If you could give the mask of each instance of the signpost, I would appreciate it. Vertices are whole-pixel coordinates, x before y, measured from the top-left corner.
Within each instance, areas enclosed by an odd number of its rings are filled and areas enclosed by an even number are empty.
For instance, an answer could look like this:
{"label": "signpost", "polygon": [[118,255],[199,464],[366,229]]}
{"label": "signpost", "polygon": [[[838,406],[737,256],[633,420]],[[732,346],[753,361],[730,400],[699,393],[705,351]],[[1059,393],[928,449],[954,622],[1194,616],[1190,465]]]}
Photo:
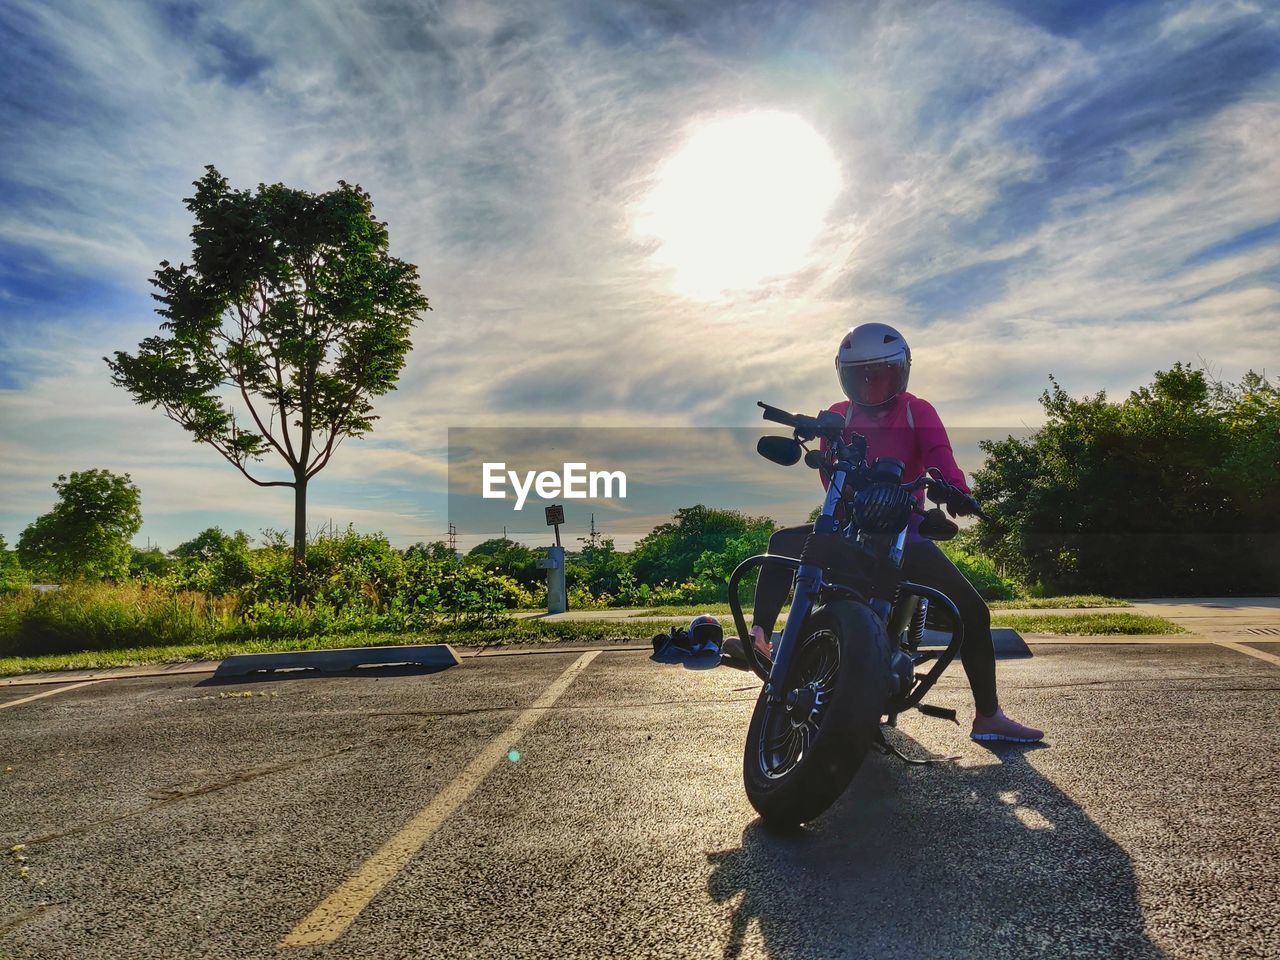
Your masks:
{"label": "signpost", "polygon": [[561,544],[559,526],[565,522],[563,505],[552,505],[545,508],[546,524],[555,528],[555,545],[549,549],[549,555],[546,559],[538,561],[538,566],[548,571],[547,590],[548,614],[564,613],[567,609],[567,594],[565,580],[565,569],[564,550]]}
{"label": "signpost", "polygon": [[545,508],[546,524],[555,528],[555,533],[556,545],[560,546],[560,539],[559,526],[565,522],[564,509],[562,505],[552,505]]}

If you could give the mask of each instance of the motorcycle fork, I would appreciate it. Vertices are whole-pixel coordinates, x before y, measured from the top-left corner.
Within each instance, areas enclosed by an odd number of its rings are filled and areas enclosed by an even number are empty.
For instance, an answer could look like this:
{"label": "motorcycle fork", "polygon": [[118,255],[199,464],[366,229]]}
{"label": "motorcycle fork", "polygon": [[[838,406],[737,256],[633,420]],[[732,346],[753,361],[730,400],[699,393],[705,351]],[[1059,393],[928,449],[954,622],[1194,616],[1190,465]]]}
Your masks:
{"label": "motorcycle fork", "polygon": [[770,702],[779,703],[787,692],[786,685],[794,652],[798,644],[807,619],[822,586],[823,580],[821,567],[813,564],[801,564],[796,572],[793,601],[781,637],[773,652],[773,660],[765,693]]}

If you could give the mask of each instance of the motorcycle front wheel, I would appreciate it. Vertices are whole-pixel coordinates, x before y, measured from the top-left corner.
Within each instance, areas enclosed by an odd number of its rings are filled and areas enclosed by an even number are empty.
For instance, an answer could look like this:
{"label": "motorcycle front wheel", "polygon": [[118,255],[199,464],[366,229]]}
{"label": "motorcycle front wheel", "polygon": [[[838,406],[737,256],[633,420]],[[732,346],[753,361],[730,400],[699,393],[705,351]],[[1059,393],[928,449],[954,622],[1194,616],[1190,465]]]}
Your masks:
{"label": "motorcycle front wheel", "polygon": [[883,624],[867,606],[849,601],[838,601],[814,609],[805,623],[780,702],[771,702],[762,691],[754,709],[744,752],[744,785],[751,804],[769,826],[788,829],[816,818],[837,800],[853,778],[871,747],[889,691],[890,646]]}

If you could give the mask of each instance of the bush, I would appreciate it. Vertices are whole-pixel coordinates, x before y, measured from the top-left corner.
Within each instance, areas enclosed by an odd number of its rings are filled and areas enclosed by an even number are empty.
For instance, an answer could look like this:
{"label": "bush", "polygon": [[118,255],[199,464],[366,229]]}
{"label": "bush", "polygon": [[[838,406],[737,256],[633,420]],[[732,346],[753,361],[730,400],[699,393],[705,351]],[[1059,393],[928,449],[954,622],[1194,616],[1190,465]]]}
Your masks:
{"label": "bush", "polygon": [[406,583],[406,587],[400,599],[400,607],[420,613],[448,617],[453,619],[486,621],[500,618],[508,608],[529,605],[532,601],[531,594],[512,579],[493,574],[483,568],[453,560],[432,560],[423,558],[415,563]]}
{"label": "bush", "polygon": [[174,562],[166,577],[166,584],[173,590],[190,590],[209,593],[220,596],[233,593],[249,585],[254,577],[249,537],[241,530],[230,536],[215,526],[203,531],[194,538],[182,544],[173,551]]}
{"label": "bush", "polygon": [[545,573],[536,566],[542,552],[505,538],[494,538],[478,544],[466,555],[466,562],[516,581],[529,590],[545,579]]}
{"label": "bush", "polygon": [[[726,600],[729,577],[740,563],[750,557],[767,552],[773,529],[760,525],[752,528],[741,537],[728,540],[720,551],[705,551],[694,564],[696,579],[703,595],[699,599]],[[751,596],[759,571],[753,571],[740,580],[739,593],[744,596]]]}
{"label": "bush", "polygon": [[228,630],[236,621],[233,601],[215,600],[201,594],[179,593],[137,584],[93,584],[81,582],[43,593],[31,590],[0,596],[0,650],[6,654],[30,655],[135,646],[208,642]]}
{"label": "bush", "polygon": [[636,544],[632,557],[632,570],[639,580],[651,583],[663,582],[682,583],[695,577],[695,565],[708,551],[714,554],[723,553],[730,542],[746,538],[767,537],[775,528],[774,522],[768,518],[749,517],[738,511],[696,506],[679,509],[671,521],[660,525]]}
{"label": "bush", "polygon": [[1263,377],[1249,372],[1238,385],[1214,383],[1201,371],[1178,364],[1155,375],[1153,382],[1115,403],[1102,394],[1075,399],[1054,382],[1042,398],[1047,421],[1032,437],[983,443],[987,462],[975,475],[976,492],[989,517],[975,532],[982,551],[1025,580],[1053,593],[1103,593],[1135,596],[1273,593],[1280,584],[1280,553],[1275,547],[1280,519],[1265,501],[1280,461],[1280,391]]}
{"label": "bush", "polygon": [[0,593],[26,589],[31,583],[29,575],[19,562],[16,552],[8,549],[4,537],[0,534]]}
{"label": "bush", "polygon": [[1017,581],[1002,574],[993,560],[988,557],[969,551],[961,544],[943,542],[938,545],[985,600],[1013,600],[1026,593]]}

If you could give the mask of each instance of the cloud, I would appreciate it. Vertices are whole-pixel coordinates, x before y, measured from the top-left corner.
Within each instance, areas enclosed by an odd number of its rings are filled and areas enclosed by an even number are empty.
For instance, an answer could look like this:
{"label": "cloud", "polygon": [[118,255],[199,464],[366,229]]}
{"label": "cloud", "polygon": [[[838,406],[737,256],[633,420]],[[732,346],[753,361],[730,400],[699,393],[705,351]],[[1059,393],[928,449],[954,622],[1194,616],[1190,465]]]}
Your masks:
{"label": "cloud", "polygon": [[[0,144],[0,531],[11,539],[48,497],[48,482],[66,469],[117,464],[144,478],[148,523],[166,540],[198,531],[203,510],[231,525],[289,524],[287,493],[260,493],[171,424],[108,385],[101,355],[131,347],[156,328],[146,280],[160,259],[182,260],[191,223],[181,201],[207,162],[241,186],[277,181],[321,191],[343,178],[369,188],[398,254],[418,264],[434,309],[419,325],[399,389],[376,404],[382,418],[371,440],[343,445],[316,494],[337,522],[443,532],[446,429],[451,426],[661,426],[754,424],[756,398],[810,410],[835,400],[830,351],[845,327],[872,318],[902,325],[916,349],[913,389],[935,401],[948,422],[982,427],[1037,422],[1037,398],[1052,370],[1070,391],[1129,390],[1175,360],[1202,356],[1231,378],[1250,366],[1277,366],[1280,184],[1280,23],[1274,9],[1242,3],[970,3],[947,10],[917,4],[476,2],[124,3],[107,5],[11,0],[1,8],[0,121],[10,134]],[[844,185],[806,267],[751,294],[707,304],[682,299],[627,216],[693,123],[753,108],[796,112],[822,134],[840,160]]]}

